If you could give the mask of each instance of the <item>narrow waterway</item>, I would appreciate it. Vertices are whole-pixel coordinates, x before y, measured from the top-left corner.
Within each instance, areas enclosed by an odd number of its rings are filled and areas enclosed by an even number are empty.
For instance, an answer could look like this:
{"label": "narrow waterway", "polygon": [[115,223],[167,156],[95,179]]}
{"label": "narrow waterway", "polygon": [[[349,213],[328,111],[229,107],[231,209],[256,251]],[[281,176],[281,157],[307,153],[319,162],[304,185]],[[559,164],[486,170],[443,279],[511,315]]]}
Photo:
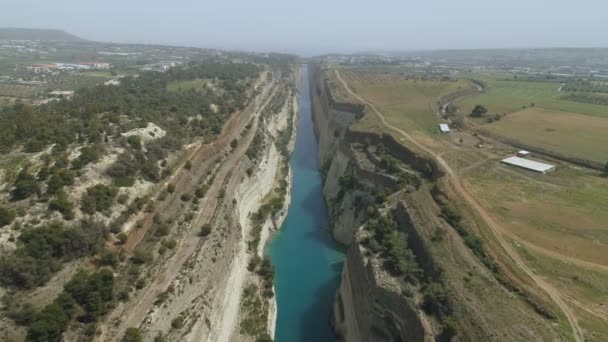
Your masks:
{"label": "narrow waterway", "polygon": [[344,254],[332,239],[327,230],[328,222],[327,210],[322,194],[322,180],[318,165],[318,146],[313,128],[308,72],[308,66],[302,68],[302,84],[299,96],[299,113],[295,148],[290,158],[290,164],[293,174],[292,201],[285,221],[280,231],[269,246],[268,252],[276,269],[275,286],[278,312],[275,341],[280,342],[315,341],[315,342],[334,341],[329,322],[329,317],[335,294],[339,284]]}

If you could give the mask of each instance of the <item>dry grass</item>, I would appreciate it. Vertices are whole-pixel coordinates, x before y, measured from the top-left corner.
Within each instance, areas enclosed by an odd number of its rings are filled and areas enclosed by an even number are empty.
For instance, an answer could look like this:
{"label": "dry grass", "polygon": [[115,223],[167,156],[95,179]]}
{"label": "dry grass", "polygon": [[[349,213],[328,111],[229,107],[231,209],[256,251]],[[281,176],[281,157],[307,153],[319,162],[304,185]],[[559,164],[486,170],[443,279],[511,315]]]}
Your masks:
{"label": "dry grass", "polygon": [[[437,99],[441,96],[468,87],[468,81],[449,81],[409,79],[403,76],[352,71],[345,72],[341,70],[341,75],[349,85],[351,89],[368,101],[372,102],[385,117],[389,124],[394,125],[415,135],[431,135],[438,134],[438,125],[440,121],[433,107]],[[375,116],[367,115],[354,128],[365,130],[369,128],[373,128],[377,125]]]}
{"label": "dry grass", "polygon": [[467,186],[481,201],[482,205],[496,217],[504,228],[530,243],[567,256],[592,262],[608,265],[608,212],[606,205],[608,201],[608,189],[603,178],[561,165],[556,171],[547,175],[541,175],[492,162],[487,162],[472,170],[463,177]]}
{"label": "dry grass", "polygon": [[540,108],[530,108],[508,115],[499,121],[484,127],[497,134],[514,139],[526,144],[572,156],[588,159],[603,163],[608,162],[608,120],[603,118],[580,114],[547,110]]}

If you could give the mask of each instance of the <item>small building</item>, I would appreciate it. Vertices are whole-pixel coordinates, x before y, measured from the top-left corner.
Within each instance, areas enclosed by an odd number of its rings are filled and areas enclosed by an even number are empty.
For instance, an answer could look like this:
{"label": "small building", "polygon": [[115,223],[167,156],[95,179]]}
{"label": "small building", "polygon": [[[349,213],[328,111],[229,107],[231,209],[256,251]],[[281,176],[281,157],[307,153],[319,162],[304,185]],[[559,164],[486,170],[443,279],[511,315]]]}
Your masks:
{"label": "small building", "polygon": [[448,133],[450,132],[450,128],[449,128],[448,124],[441,124],[440,123],[439,128],[442,133]]}
{"label": "small building", "polygon": [[56,98],[62,98],[69,99],[73,96],[75,92],[73,91],[51,91],[50,93],[49,91],[49,96]]}
{"label": "small building", "polygon": [[555,166],[519,157],[509,157],[501,161],[502,163],[510,165],[545,174],[554,170],[555,170]]}
{"label": "small building", "polygon": [[517,156],[522,158],[526,158],[530,156],[531,156],[531,152],[525,150],[521,150],[517,152]]}

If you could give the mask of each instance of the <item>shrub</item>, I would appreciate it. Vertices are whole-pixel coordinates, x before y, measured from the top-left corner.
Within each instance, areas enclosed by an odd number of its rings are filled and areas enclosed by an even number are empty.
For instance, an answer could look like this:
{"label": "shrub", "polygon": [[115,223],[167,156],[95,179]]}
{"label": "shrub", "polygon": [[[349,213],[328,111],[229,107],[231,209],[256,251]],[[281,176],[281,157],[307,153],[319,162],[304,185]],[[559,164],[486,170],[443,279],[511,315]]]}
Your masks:
{"label": "shrub", "polygon": [[49,210],[53,211],[57,211],[62,214],[63,218],[66,220],[70,220],[74,218],[73,205],[67,198],[65,194],[61,193],[53,200],[49,202]]}
{"label": "shrub", "polygon": [[211,225],[209,224],[204,224],[201,228],[200,232],[200,236],[205,237],[209,235],[211,233],[212,229]]}
{"label": "shrub", "polygon": [[18,174],[14,183],[14,188],[12,192],[12,196],[13,200],[22,200],[27,198],[39,192],[39,189],[36,178],[30,174],[24,169]]}
{"label": "shrub", "polygon": [[476,105],[473,109],[470,115],[473,117],[480,117],[484,115],[484,114],[488,112],[487,108],[481,105]]}
{"label": "shrub", "polygon": [[51,194],[55,194],[62,188],[73,184],[75,176],[73,172],[69,170],[65,169],[59,169],[54,172],[51,176],[47,184],[47,193]]}
{"label": "shrub", "polygon": [[143,339],[138,329],[134,327],[128,327],[126,331],[124,336],[123,337],[122,342],[139,342],[143,341]]}
{"label": "shrub", "polygon": [[192,164],[190,160],[187,160],[185,163],[184,168],[189,171],[191,170],[192,166]]}
{"label": "shrub", "polygon": [[117,237],[119,244],[123,244],[127,242],[128,237],[124,232],[120,232],[117,236]]}
{"label": "shrub", "polygon": [[117,189],[101,184],[96,185],[88,188],[86,193],[82,196],[81,207],[82,211],[88,214],[94,214],[95,212],[99,212],[110,209],[113,203],[114,198],[117,193]]}
{"label": "shrub", "polygon": [[0,207],[0,227],[3,227],[12,223],[12,222],[16,216],[16,214],[14,210],[8,208],[2,207]]}
{"label": "shrub", "polygon": [[140,150],[142,146],[141,137],[137,135],[129,135],[126,140],[128,144],[132,147],[137,150]]}
{"label": "shrub", "polygon": [[449,313],[449,304],[447,295],[442,285],[438,283],[432,283],[428,284],[424,290],[423,299],[423,307],[426,312],[439,315],[444,315]]}
{"label": "shrub", "polygon": [[172,328],[177,329],[179,329],[183,327],[183,319],[180,315],[180,317],[177,317],[171,321],[171,324]]}
{"label": "shrub", "polygon": [[174,193],[175,189],[175,185],[173,184],[168,184],[167,187],[167,192],[170,194]]}

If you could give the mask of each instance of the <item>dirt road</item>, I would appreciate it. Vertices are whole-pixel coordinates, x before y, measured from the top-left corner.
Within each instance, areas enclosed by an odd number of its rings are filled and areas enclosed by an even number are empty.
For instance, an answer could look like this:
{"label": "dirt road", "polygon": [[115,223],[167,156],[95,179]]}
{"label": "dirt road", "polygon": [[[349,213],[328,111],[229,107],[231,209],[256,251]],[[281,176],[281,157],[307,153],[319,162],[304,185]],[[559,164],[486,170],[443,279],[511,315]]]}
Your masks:
{"label": "dirt road", "polygon": [[524,273],[526,273],[536,284],[540,288],[544,290],[565,315],[568,320],[573,332],[573,338],[578,342],[584,341],[583,333],[574,314],[571,309],[564,301],[561,293],[543,279],[534,273],[522,259],[509,242],[504,239],[500,225],[496,222],[466,189],[457,175],[451,168],[443,158],[417,141],[410,135],[397,127],[390,125],[372,103],[364,99],[351,90],[347,83],[342,79],[338,70],[334,70],[337,78],[349,94],[369,107],[377,116],[385,127],[399,134],[424,152],[433,157],[445,172],[454,188],[466,201],[469,206],[478,213],[491,229],[493,234],[502,247]]}

